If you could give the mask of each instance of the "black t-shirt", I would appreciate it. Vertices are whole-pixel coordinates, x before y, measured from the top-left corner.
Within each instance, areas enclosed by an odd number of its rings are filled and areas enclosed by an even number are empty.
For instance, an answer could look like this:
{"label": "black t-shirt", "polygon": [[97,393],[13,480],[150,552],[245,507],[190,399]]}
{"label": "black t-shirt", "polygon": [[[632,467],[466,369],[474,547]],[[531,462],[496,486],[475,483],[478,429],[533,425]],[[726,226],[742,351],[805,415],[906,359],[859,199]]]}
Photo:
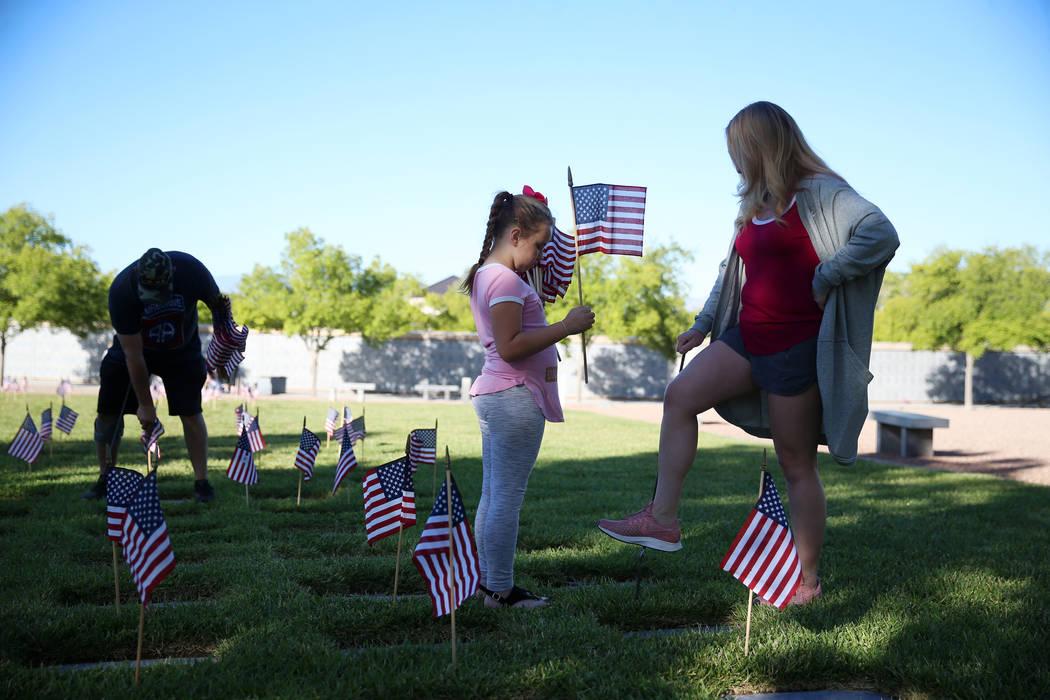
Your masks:
{"label": "black t-shirt", "polygon": [[[112,325],[118,334],[129,335],[141,333],[145,358],[177,359],[200,354],[201,346],[198,328],[197,304],[221,294],[210,271],[197,259],[185,252],[167,251],[173,265],[173,296],[167,303],[145,305],[138,297],[138,282],[135,262],[116,275],[109,291],[108,305]],[[114,348],[122,353],[118,339],[114,337]]]}

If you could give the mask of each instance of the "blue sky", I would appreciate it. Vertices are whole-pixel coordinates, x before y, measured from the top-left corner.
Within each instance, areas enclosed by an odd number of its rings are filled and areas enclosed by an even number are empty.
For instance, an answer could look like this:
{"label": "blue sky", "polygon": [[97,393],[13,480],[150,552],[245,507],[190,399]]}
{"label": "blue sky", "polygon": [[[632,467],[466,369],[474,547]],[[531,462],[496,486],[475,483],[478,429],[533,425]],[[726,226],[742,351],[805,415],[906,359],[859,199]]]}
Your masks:
{"label": "blue sky", "polygon": [[735,205],[736,174],[725,151],[724,126],[739,108],[758,99],[773,100],[793,114],[817,152],[894,221],[903,242],[891,269],[903,270],[941,244],[968,249],[1029,243],[1048,249],[1047,184],[1050,180],[1050,10],[1045,2],[553,3],[210,3],[0,1],[0,209],[23,201],[48,214],[76,242],[87,244],[103,269],[118,270],[152,245],[192,252],[221,277],[279,263],[284,233],[301,226],[370,260],[374,256],[429,283],[460,272],[477,258],[491,199],[497,191],[529,185],[549,195],[556,217],[571,218],[564,169],[571,164],[576,183],[603,182],[647,186],[646,240],[655,243],[677,242],[696,256],[687,271],[692,297],[704,297],[727,246]]}

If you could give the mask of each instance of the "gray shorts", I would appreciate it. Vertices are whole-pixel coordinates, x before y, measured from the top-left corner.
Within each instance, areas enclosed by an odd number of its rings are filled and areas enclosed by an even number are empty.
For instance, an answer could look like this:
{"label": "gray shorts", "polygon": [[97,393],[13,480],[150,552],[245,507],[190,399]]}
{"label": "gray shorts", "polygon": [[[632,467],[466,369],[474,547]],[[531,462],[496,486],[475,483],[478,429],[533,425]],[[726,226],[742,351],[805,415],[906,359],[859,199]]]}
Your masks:
{"label": "gray shorts", "polygon": [[817,381],[816,364],[817,334],[780,352],[769,354],[752,354],[746,349],[738,326],[734,326],[717,339],[727,344],[736,352],[750,362],[753,381],[761,388],[776,395],[791,396],[801,394]]}

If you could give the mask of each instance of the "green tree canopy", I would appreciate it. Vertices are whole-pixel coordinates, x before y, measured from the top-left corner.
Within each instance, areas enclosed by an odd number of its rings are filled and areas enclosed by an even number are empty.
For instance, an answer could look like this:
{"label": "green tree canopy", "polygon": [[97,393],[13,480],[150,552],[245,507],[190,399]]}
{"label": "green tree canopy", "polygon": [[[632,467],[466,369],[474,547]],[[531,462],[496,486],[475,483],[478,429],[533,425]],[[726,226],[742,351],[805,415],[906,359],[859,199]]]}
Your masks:
{"label": "green tree canopy", "polygon": [[918,349],[948,348],[967,354],[966,403],[971,403],[972,363],[987,351],[1009,351],[1021,344],[1042,349],[1050,348],[1050,256],[1038,252],[1033,246],[1018,248],[987,247],[979,253],[941,248],[919,263],[913,264],[906,275],[895,277],[884,293],[875,317],[875,340],[911,342]]}
{"label": "green tree canopy", "polygon": [[377,259],[365,266],[359,256],[349,254],[339,246],[329,245],[304,227],[287,234],[281,262],[277,268],[256,265],[252,272],[242,276],[237,294],[233,295],[236,319],[252,328],[280,331],[301,337],[313,355],[313,390],[316,394],[318,356],[336,334],[360,332],[368,343],[377,344],[401,334],[413,326],[422,326],[421,313],[405,301],[413,294],[421,294],[421,284],[410,278],[399,278],[395,270]]}
{"label": "green tree canopy", "polygon": [[5,371],[4,363],[7,342],[21,332],[47,324],[53,327],[64,328],[82,337],[93,331],[104,329],[108,318],[107,293],[110,280],[101,274],[95,263],[89,258],[87,248],[73,245],[72,241],[55,228],[52,217],[41,215],[24,203],[12,207],[0,215],[0,377]]}

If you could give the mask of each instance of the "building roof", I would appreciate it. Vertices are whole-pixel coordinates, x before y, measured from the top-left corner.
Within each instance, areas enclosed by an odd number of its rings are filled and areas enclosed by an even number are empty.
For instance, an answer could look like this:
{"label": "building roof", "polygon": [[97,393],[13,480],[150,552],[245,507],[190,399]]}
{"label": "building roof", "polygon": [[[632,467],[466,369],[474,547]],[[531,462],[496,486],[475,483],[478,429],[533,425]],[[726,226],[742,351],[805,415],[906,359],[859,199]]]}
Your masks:
{"label": "building roof", "polygon": [[459,276],[452,275],[427,287],[427,292],[439,295],[444,294],[449,289],[459,284],[460,280]]}

